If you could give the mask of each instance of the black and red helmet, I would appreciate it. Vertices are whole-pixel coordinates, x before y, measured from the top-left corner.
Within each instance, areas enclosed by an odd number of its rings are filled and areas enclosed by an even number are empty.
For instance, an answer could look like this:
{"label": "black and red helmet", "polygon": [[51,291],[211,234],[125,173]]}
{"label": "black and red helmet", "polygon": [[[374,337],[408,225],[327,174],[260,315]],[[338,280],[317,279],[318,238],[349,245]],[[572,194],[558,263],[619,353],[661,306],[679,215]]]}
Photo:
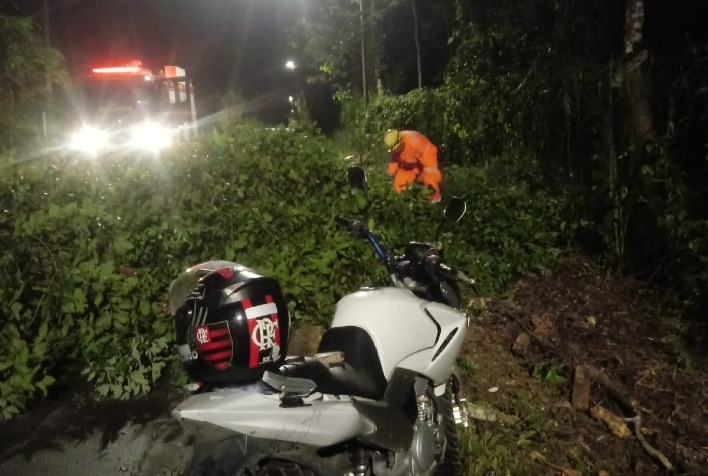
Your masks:
{"label": "black and red helmet", "polygon": [[191,289],[181,305],[174,310],[177,346],[180,357],[191,379],[210,384],[234,384],[257,380],[265,370],[278,368],[286,356],[290,331],[290,320],[286,304],[278,281],[258,274],[252,270],[236,263],[230,263],[226,266],[213,270],[201,268],[203,275]]}

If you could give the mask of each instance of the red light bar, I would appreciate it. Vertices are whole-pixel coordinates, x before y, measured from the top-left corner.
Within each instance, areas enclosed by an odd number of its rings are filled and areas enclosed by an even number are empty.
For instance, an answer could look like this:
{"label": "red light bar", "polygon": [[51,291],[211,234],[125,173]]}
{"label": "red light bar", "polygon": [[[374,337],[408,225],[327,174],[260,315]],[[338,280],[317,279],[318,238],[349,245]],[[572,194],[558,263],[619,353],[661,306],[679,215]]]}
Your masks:
{"label": "red light bar", "polygon": [[151,74],[151,71],[143,67],[142,62],[138,60],[134,60],[127,63],[117,66],[95,68],[91,69],[94,74],[123,74],[130,75]]}
{"label": "red light bar", "polygon": [[142,73],[145,71],[143,68],[135,66],[121,66],[119,67],[115,67],[93,68],[92,71],[93,73],[102,74],[135,74]]}

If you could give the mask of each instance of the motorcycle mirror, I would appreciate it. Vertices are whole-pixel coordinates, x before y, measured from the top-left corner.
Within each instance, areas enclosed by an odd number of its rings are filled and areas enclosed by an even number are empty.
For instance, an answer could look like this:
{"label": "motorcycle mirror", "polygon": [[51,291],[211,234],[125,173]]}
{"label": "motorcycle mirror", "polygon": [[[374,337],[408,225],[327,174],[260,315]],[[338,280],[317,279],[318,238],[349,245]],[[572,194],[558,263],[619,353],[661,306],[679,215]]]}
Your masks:
{"label": "motorcycle mirror", "polygon": [[454,222],[459,222],[461,218],[465,215],[467,208],[466,199],[459,197],[452,197],[443,211],[443,219],[440,223],[436,232],[436,240],[438,240],[442,231],[444,224],[449,221]]}
{"label": "motorcycle mirror", "polygon": [[446,206],[443,212],[445,219],[454,222],[459,222],[466,213],[467,209],[467,205],[465,200],[460,197],[453,197]]}
{"label": "motorcycle mirror", "polygon": [[357,188],[366,191],[368,187],[367,186],[367,180],[365,171],[361,168],[356,166],[348,167],[347,174],[347,181],[349,185],[353,188]]}

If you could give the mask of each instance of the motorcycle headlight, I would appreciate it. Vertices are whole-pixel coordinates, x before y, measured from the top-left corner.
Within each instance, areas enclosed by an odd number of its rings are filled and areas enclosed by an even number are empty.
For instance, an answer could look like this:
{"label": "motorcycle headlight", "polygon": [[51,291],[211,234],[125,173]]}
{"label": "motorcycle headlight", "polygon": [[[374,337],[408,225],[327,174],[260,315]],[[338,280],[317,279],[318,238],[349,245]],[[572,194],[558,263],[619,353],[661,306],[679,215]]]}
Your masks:
{"label": "motorcycle headlight", "polygon": [[171,144],[172,134],[168,128],[152,122],[146,122],[133,128],[131,136],[131,145],[135,148],[147,151],[156,152],[166,148]]}
{"label": "motorcycle headlight", "polygon": [[87,154],[94,155],[104,148],[108,141],[108,133],[93,126],[85,125],[71,136],[69,146],[70,148]]}

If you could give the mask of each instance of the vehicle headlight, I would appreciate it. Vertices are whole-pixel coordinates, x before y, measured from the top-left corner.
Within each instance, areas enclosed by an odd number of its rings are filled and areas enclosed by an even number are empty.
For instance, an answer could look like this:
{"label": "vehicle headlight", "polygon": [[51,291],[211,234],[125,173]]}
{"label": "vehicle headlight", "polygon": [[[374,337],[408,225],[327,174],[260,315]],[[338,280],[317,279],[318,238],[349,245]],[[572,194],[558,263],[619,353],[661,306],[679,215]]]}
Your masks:
{"label": "vehicle headlight", "polygon": [[69,145],[71,149],[83,152],[84,153],[94,155],[98,153],[108,142],[108,136],[107,132],[93,126],[85,125],[71,136]]}
{"label": "vehicle headlight", "polygon": [[171,130],[164,126],[151,122],[146,122],[132,128],[131,145],[136,148],[148,151],[157,152],[169,146],[171,142],[172,138]]}

